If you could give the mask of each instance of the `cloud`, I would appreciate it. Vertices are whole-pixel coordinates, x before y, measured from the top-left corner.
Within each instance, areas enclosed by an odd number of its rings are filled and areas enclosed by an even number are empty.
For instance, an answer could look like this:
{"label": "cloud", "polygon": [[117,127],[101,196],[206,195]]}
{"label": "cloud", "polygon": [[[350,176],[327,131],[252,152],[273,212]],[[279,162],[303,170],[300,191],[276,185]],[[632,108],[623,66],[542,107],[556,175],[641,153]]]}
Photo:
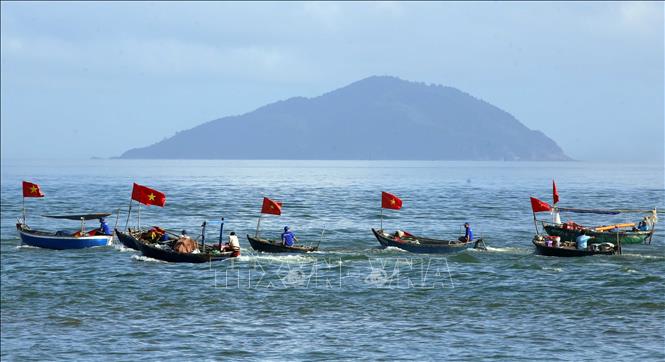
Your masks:
{"label": "cloud", "polygon": [[2,35],[2,61],[41,63],[66,68],[85,66],[89,70],[116,76],[120,73],[141,74],[159,77],[189,76],[224,77],[269,80],[282,80],[295,78],[306,77],[311,67],[298,52],[284,47],[251,45],[239,46],[225,46],[164,38],[122,39],[99,40],[75,43],[60,39],[45,37],[22,37]]}
{"label": "cloud", "polygon": [[657,29],[662,33],[663,29],[663,2],[646,2],[638,1],[636,2],[623,2],[619,4],[619,11],[623,25],[636,30],[645,31]]}

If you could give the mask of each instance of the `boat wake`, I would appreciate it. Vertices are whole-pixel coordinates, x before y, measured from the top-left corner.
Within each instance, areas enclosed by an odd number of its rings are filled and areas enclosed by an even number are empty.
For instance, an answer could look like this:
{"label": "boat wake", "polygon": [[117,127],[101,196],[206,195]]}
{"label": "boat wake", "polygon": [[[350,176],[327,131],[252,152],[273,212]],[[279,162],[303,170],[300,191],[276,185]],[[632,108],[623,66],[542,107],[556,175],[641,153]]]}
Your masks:
{"label": "boat wake", "polygon": [[167,262],[151,258],[141,255],[132,255],[131,258],[133,260],[145,262],[164,263],[166,263]]}
{"label": "boat wake", "polygon": [[317,258],[312,256],[288,254],[284,255],[274,254],[268,254],[256,253],[258,254],[242,255],[236,259],[241,262],[248,262],[252,261],[261,262],[268,262],[291,263],[296,264],[300,263],[311,262]]}
{"label": "boat wake", "polygon": [[627,257],[641,259],[660,260],[665,260],[665,256],[657,255],[645,255],[628,253],[624,253],[620,255],[623,257]]}
{"label": "boat wake", "polygon": [[487,246],[486,250],[473,249],[473,248],[467,250],[474,252],[490,252],[499,253],[520,254],[527,254],[532,253],[532,250],[524,249],[525,248],[511,247],[495,247]]}
{"label": "boat wake", "polygon": [[392,246],[388,246],[382,249],[379,249],[379,252],[388,252],[392,253],[394,252],[407,253],[409,252],[405,250],[397,247]]}
{"label": "boat wake", "polygon": [[18,245],[17,244],[16,249],[41,249],[38,247],[32,246],[24,244],[22,245]]}
{"label": "boat wake", "polygon": [[126,248],[124,245],[120,244],[115,244],[113,245],[114,249],[115,249],[121,252],[136,252],[138,251],[130,248]]}

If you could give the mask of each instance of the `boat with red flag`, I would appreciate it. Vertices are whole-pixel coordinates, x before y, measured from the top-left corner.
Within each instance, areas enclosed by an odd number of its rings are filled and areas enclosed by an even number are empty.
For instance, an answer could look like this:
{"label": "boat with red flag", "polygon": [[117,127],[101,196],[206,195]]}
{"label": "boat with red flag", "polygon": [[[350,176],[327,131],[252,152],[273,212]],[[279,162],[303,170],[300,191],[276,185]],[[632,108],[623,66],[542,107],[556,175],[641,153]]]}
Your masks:
{"label": "boat with red flag", "polygon": [[416,253],[441,254],[453,253],[465,250],[471,247],[479,249],[485,249],[483,239],[478,239],[474,241],[447,240],[435,239],[424,237],[416,236],[404,231],[399,230],[394,233],[388,233],[383,230],[379,230],[372,228],[372,232],[379,242],[384,247],[395,247],[409,252]]}
{"label": "boat with red flag", "polygon": [[257,223],[257,227],[254,237],[248,234],[247,238],[252,248],[257,251],[269,253],[304,253],[317,251],[324,234],[325,228],[321,231],[321,238],[316,245],[306,245],[300,244],[298,240],[288,227],[284,227],[284,232],[280,240],[275,240],[263,238],[259,236],[262,217],[263,214],[276,215],[281,215],[282,203],[272,200],[268,197],[264,197],[260,214]]}
{"label": "boat with red flag", "polygon": [[[116,230],[117,235],[121,242],[126,245],[136,245],[143,255],[150,258],[167,262],[180,263],[199,263],[219,261],[240,256],[240,251],[227,251],[222,244],[221,240],[222,236],[224,222],[220,227],[220,240],[218,245],[210,245],[205,243],[205,237],[207,222],[203,222],[201,235],[197,239],[193,239],[184,233],[178,236],[166,232],[162,235],[157,232],[154,238],[147,232],[124,232]],[[167,238],[162,238],[163,235],[167,235]],[[200,239],[200,243],[196,240]]]}
{"label": "boat with red flag", "polygon": [[473,235],[468,224],[465,224],[467,232],[464,237],[454,240],[435,239],[426,237],[416,236],[406,231],[398,230],[393,233],[386,232],[383,228],[383,209],[387,209],[398,210],[402,208],[403,203],[400,198],[390,193],[383,191],[381,195],[381,207],[380,220],[381,228],[377,229],[371,228],[372,232],[380,244],[384,247],[394,247],[414,253],[442,254],[459,252],[471,247],[485,250],[486,247],[482,239],[473,240]]}

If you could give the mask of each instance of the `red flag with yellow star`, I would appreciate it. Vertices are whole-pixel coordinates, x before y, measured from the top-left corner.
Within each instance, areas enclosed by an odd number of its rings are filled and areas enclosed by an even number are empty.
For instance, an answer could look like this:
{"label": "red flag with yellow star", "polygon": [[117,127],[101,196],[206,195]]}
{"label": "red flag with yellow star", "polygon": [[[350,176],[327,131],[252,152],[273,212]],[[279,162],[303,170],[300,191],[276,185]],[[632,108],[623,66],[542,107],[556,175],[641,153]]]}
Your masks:
{"label": "red flag with yellow star", "polygon": [[165,205],[166,199],[165,194],[156,190],[134,183],[131,198],[137,201],[146,205],[153,205],[162,207]]}
{"label": "red flag with yellow star", "polygon": [[402,200],[397,197],[396,196],[386,192],[382,192],[382,208],[391,209],[395,209],[397,210],[402,208]]}
{"label": "red flag with yellow star", "polygon": [[23,197],[42,197],[46,196],[40,191],[39,185],[29,182],[25,181],[24,180],[22,184],[23,192]]}
{"label": "red flag with yellow star", "polygon": [[268,214],[281,215],[281,208],[282,204],[283,203],[274,201],[266,197],[264,197],[262,206],[261,213]]}

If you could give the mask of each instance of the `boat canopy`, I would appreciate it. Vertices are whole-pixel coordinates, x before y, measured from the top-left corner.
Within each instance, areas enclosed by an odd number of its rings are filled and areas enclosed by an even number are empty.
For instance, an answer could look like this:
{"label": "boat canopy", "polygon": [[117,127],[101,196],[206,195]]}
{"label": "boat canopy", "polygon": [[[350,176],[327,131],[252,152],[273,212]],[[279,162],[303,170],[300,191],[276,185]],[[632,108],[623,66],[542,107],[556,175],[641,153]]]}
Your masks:
{"label": "boat canopy", "polygon": [[621,211],[619,210],[613,210],[591,209],[568,208],[567,208],[559,207],[558,210],[561,211],[577,213],[586,213],[599,214],[616,215],[621,213]]}
{"label": "boat canopy", "polygon": [[615,215],[623,213],[632,213],[651,214],[655,215],[660,212],[655,209],[650,210],[642,209],[590,209],[572,208],[560,207],[555,208],[559,211],[578,213],[585,213],[602,214]]}
{"label": "boat canopy", "polygon": [[92,220],[97,219],[111,215],[111,213],[91,213],[89,214],[85,214],[63,215],[42,215],[45,217],[57,219],[62,219],[75,220],[80,221],[81,219],[86,220]]}

